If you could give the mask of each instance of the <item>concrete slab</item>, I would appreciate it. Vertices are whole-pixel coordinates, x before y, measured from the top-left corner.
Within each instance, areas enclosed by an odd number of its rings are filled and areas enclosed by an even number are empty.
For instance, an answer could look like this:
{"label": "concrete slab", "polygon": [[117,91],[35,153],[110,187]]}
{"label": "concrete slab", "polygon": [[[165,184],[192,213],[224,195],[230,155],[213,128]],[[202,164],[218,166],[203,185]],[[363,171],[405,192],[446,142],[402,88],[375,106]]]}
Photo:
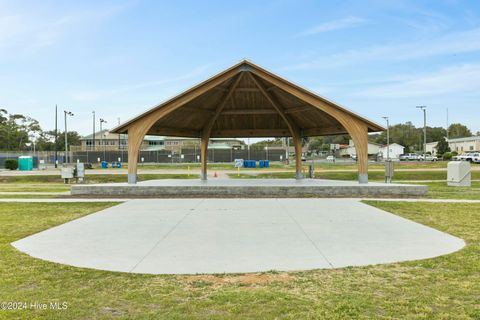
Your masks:
{"label": "concrete slab", "polygon": [[119,205],[38,233],[13,243],[16,248],[34,257],[74,266],[125,272],[160,274],[234,273],[280,270],[288,271],[365,265],[428,258],[453,252],[465,246],[463,240],[372,207],[355,200],[335,199],[145,199],[131,200]]}
{"label": "concrete slab", "polygon": [[230,197],[257,198],[304,197],[346,197],[350,198],[361,197],[418,197],[426,194],[428,190],[426,186],[422,185],[398,184],[390,184],[375,182],[360,184],[356,181],[325,180],[319,179],[232,179],[228,180],[212,179],[205,181],[194,179],[163,179],[140,182],[136,185],[125,183],[91,184],[81,185],[72,185],[71,195],[95,197],[103,196],[108,197],[184,197],[197,197],[220,198]]}

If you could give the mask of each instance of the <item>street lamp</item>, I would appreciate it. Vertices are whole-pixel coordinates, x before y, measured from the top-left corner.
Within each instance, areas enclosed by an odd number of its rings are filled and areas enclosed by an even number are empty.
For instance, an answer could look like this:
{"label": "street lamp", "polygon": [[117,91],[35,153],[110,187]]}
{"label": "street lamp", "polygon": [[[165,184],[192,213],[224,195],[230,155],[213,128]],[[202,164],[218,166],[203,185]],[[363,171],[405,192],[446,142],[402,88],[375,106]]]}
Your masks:
{"label": "street lamp", "polygon": [[103,161],[105,161],[106,155],[106,151],[105,140],[104,138],[105,136],[102,129],[102,125],[103,123],[107,123],[107,121],[102,118],[99,119],[100,123],[100,132],[102,136],[101,135],[102,139],[102,142],[104,150],[104,157]]}
{"label": "street lamp", "polygon": [[92,150],[95,151],[96,151],[95,144],[95,136],[96,132],[94,131],[96,131],[95,124],[96,120],[95,122],[95,111],[92,111],[93,121],[92,143]]}
{"label": "street lamp", "polygon": [[74,114],[72,112],[64,110],[64,115],[65,133],[65,163],[68,163],[68,140],[67,119],[67,115],[70,116],[74,116]]}
{"label": "street lamp", "polygon": [[427,106],[416,106],[416,108],[421,109],[423,111],[424,117],[424,136],[423,153],[423,159],[425,162],[426,156],[426,110]]}
{"label": "street lamp", "polygon": [[386,120],[387,128],[387,161],[389,161],[389,144],[390,140],[389,133],[389,117],[383,116],[385,117],[381,117]]}

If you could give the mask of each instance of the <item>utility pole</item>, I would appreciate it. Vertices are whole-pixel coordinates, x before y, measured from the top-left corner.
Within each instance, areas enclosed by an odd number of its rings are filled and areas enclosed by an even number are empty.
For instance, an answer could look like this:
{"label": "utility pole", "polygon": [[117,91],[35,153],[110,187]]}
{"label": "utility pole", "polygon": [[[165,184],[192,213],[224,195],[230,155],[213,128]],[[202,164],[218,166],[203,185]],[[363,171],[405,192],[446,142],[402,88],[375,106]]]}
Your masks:
{"label": "utility pole", "polygon": [[102,141],[104,152],[104,157],[103,161],[106,161],[106,151],[105,138],[104,140],[105,135],[103,133],[102,125],[103,123],[107,123],[107,121],[106,121],[102,118],[100,118],[100,131],[102,139]]}
{"label": "utility pole", "polygon": [[[118,150],[120,150],[121,136],[120,132],[118,135]],[[119,126],[120,124],[120,117],[117,118],[118,124]]]}
{"label": "utility pole", "polygon": [[390,142],[389,131],[389,117],[383,116],[385,117],[381,117],[386,120],[387,128],[387,159],[385,160],[389,161],[390,157],[389,159],[389,146]]}
{"label": "utility pole", "polygon": [[72,112],[64,110],[64,114],[65,130],[65,163],[68,163],[68,138],[67,121],[67,114],[68,116],[72,116],[74,115]]}
{"label": "utility pole", "polygon": [[58,152],[57,139],[58,135],[57,118],[57,104],[55,107],[55,133],[54,142],[55,160],[54,158],[55,164],[55,168],[59,167],[58,166]]}
{"label": "utility pole", "polygon": [[423,153],[423,159],[425,162],[426,156],[426,110],[427,106],[416,106],[416,108],[421,109],[423,111],[424,117],[424,136]]}
{"label": "utility pole", "polygon": [[447,141],[448,143],[449,133],[449,111],[447,106],[446,111],[446,135]]}
{"label": "utility pole", "polygon": [[95,144],[95,134],[96,136],[95,128],[96,130],[95,125],[95,111],[92,111],[93,119],[93,127],[92,138],[93,140],[92,145],[93,151],[96,151]]}

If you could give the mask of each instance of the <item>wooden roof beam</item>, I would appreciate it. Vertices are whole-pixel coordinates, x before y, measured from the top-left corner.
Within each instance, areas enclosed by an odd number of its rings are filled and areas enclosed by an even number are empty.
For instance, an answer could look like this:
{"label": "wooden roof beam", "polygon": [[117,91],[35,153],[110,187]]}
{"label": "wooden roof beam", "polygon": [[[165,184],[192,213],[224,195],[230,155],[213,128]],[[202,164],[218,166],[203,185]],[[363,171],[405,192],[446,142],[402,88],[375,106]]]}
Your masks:
{"label": "wooden roof beam", "polygon": [[239,137],[287,137],[291,136],[290,130],[286,128],[284,129],[241,129],[219,130],[211,130],[211,137],[216,138]]}
{"label": "wooden roof beam", "polygon": [[178,109],[178,110],[182,111],[186,111],[190,113],[191,112],[195,113],[196,112],[205,113],[211,115],[215,115],[215,111],[201,108],[188,106],[185,106]]}
{"label": "wooden roof beam", "polygon": [[285,114],[284,109],[277,103],[275,99],[270,93],[266,91],[265,87],[249,72],[248,74],[250,78],[254,81],[255,84],[260,90],[265,97],[275,109],[285,122],[290,129],[293,138],[294,137],[299,133],[299,129],[298,127],[293,120],[289,116]]}
{"label": "wooden roof beam", "polygon": [[178,128],[158,127],[160,128],[153,127],[146,133],[149,135],[159,135],[181,137],[192,137],[196,138],[201,137],[201,130],[184,129]]}
{"label": "wooden roof beam", "polygon": [[271,114],[278,114],[277,110],[271,109],[231,109],[227,110],[223,110],[220,115],[252,115]]}
{"label": "wooden roof beam", "polygon": [[307,111],[318,110],[317,108],[309,105],[304,105],[300,106],[291,108],[288,108],[284,110],[285,114],[289,114],[294,113]]}
{"label": "wooden roof beam", "polygon": [[210,119],[203,129],[203,131],[202,138],[207,139],[210,137],[210,133],[212,129],[215,122],[222,111],[233,94],[244,74],[244,72],[241,72],[237,77],[234,82],[231,86],[228,92],[223,99],[216,108],[215,113]]}

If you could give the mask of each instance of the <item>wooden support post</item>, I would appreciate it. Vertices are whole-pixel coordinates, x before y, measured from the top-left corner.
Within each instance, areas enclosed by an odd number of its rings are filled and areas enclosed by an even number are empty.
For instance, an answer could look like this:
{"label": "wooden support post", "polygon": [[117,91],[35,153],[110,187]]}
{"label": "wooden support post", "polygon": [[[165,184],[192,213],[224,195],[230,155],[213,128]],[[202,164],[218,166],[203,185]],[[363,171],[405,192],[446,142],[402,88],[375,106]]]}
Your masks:
{"label": "wooden support post", "polygon": [[357,156],[358,172],[358,179],[359,183],[368,183],[368,132],[366,126],[361,126],[352,132],[351,136],[355,146]]}
{"label": "wooden support post", "polygon": [[141,145],[143,141],[144,135],[140,131],[133,128],[129,128],[128,133],[128,184],[136,184],[137,180],[137,170],[138,158]]}
{"label": "wooden support post", "polygon": [[201,154],[200,156],[201,164],[201,172],[200,176],[201,180],[207,180],[207,170],[208,150],[208,144],[209,140],[208,137],[202,137],[201,142],[200,150]]}
{"label": "wooden support post", "polygon": [[296,134],[293,138],[293,140],[295,148],[295,156],[296,172],[296,176],[295,174],[296,179],[302,179],[304,178],[302,172],[302,140],[300,135]]}

